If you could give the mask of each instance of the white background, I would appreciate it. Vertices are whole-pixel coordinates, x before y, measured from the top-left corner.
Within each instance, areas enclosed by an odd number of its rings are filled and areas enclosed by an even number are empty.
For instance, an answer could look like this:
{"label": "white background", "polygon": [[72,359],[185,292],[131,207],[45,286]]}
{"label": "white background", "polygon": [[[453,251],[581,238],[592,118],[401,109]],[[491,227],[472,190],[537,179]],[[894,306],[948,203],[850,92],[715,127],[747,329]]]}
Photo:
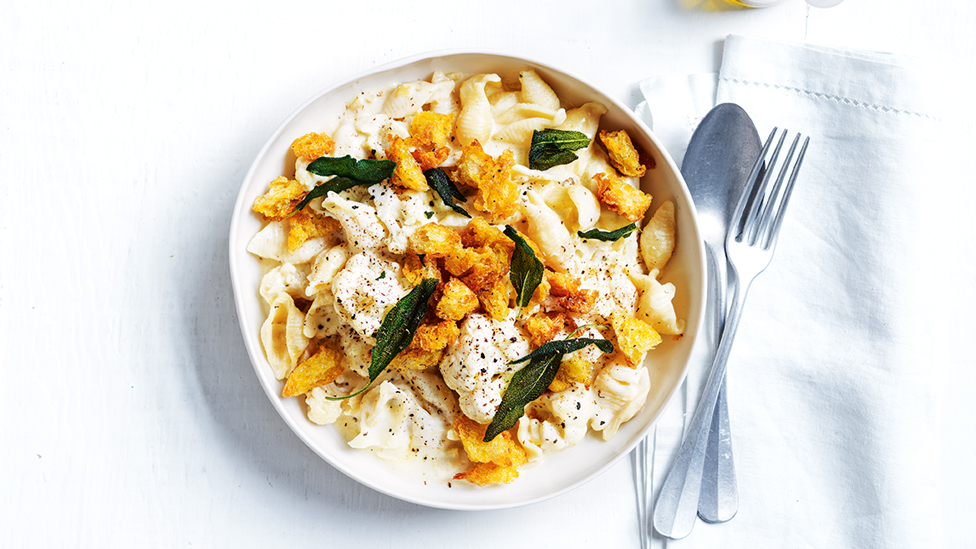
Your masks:
{"label": "white background", "polygon": [[[443,48],[485,49],[526,55],[568,70],[600,86],[633,108],[640,100],[637,82],[652,75],[717,71],[725,35],[732,33],[917,55],[945,67],[947,135],[972,135],[972,111],[958,102],[976,58],[976,4],[967,1],[851,0],[825,11],[791,0],[769,9],[713,13],[688,8],[676,0],[600,2],[500,1],[470,5],[460,2],[320,2],[37,2],[0,6],[0,492],[0,546],[75,546],[350,545],[366,547],[638,546],[637,521],[629,460],[566,496],[522,509],[480,513],[439,511],[399,502],[360,486],[324,464],[287,429],[262,393],[244,350],[230,289],[227,248],[232,205],[249,164],[275,128],[295,108],[327,85],[401,57]],[[976,536],[969,527],[972,494],[976,491],[976,434],[968,404],[976,387],[976,373],[965,342],[972,338],[973,245],[957,235],[969,233],[974,180],[972,148],[951,147],[943,159],[951,177],[922,182],[945,199],[945,242],[932,242],[932,254],[951,259],[920,298],[944,301],[943,318],[919,320],[918,338],[935,329],[958,335],[949,364],[919,365],[944,374],[943,446],[941,463],[919,464],[918,474],[941,477],[945,547],[975,546]]]}

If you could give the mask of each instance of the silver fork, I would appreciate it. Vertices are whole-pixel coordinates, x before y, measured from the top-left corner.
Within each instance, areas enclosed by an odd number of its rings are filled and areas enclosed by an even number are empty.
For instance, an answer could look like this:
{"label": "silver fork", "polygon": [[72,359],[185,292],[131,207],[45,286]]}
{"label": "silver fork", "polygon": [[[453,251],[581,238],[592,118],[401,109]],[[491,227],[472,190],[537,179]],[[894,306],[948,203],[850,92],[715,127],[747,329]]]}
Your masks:
{"label": "silver fork", "polygon": [[[733,290],[725,325],[706,385],[685,439],[663,484],[654,509],[653,520],[654,528],[667,538],[680,539],[689,535],[695,523],[701,489],[702,475],[710,426],[727,362],[746,296],[752,282],[770,263],[784,215],[809,142],[808,136],[803,143],[787,180],[787,174],[801,136],[796,135],[771,189],[766,189],[788,131],[784,130],[775,146],[767,169],[763,169],[764,162],[778,130],[774,128],[766,142],[749,178],[750,182],[739,201],[725,243],[726,251],[731,269],[729,274]],[[642,543],[646,545],[648,536],[642,532]]]}

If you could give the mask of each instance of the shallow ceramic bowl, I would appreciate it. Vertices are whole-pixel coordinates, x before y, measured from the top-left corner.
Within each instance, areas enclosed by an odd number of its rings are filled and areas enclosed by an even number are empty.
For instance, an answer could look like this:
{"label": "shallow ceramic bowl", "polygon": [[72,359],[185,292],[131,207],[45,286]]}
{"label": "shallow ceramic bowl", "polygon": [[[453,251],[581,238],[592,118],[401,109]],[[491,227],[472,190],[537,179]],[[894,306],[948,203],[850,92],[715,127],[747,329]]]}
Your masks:
{"label": "shallow ceramic bowl", "polygon": [[[247,349],[257,376],[272,404],[286,423],[308,446],[332,466],[365,485],[396,498],[433,507],[467,510],[483,510],[520,506],[556,496],[593,479],[629,453],[654,424],[681,384],[699,325],[704,302],[704,256],[691,197],[677,166],[651,131],[628,108],[593,85],[566,72],[537,61],[507,55],[471,52],[444,52],[408,58],[381,67],[329,87],[298,108],[270,137],[245,177],[235,207],[230,232],[230,266],[237,310]],[[599,101],[609,109],[600,122],[603,129],[626,129],[637,146],[653,156],[657,165],[641,180],[642,189],[655,197],[650,212],[667,198],[675,202],[677,219],[677,248],[661,278],[678,287],[674,303],[679,316],[687,321],[686,333],[680,338],[665,337],[665,341],[650,353],[646,366],[650,369],[652,387],[645,406],[633,419],[622,426],[615,438],[608,442],[591,435],[575,447],[547,457],[542,465],[524,469],[513,484],[483,488],[431,485],[396,475],[379,459],[349,447],[333,426],[317,426],[307,419],[300,399],[280,397],[281,384],[274,376],[260,344],[259,330],[267,314],[258,293],[260,270],[257,258],[245,250],[249,240],[261,229],[261,221],[250,209],[254,199],[265,192],[270,181],[288,171],[289,146],[294,139],[311,131],[320,131],[326,121],[334,120],[357,93],[389,84],[429,78],[432,72],[497,73],[510,82],[525,68],[535,69],[567,105],[577,106],[589,101]]]}

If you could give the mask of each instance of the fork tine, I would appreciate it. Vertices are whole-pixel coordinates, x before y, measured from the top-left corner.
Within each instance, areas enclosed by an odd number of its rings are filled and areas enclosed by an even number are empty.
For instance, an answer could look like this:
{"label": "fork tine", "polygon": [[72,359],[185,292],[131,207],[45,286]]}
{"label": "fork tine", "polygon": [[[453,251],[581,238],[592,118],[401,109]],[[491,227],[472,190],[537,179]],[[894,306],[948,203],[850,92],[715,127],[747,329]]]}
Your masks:
{"label": "fork tine", "polygon": [[[769,160],[766,165],[766,170],[762,178],[759,182],[752,202],[752,206],[746,217],[743,228],[743,238],[751,245],[755,243],[759,236],[759,223],[758,221],[771,204],[771,197],[766,199],[766,190],[768,183],[778,159],[779,153],[788,131],[784,130],[777,143]],[[774,128],[774,134],[770,136],[770,141],[775,133]]]}
{"label": "fork tine", "polygon": [[[796,180],[808,146],[810,138],[806,137],[798,155],[785,190],[782,201],[771,230],[769,245],[774,244],[778,235],[782,221],[792,193],[794,185]],[[785,172],[786,166],[783,167]],[[797,139],[800,137],[798,133]]]}
{"label": "fork tine", "polygon": [[[772,188],[768,196],[766,203],[759,219],[756,239],[764,248],[768,244],[770,235],[768,229],[770,221],[779,210],[777,210],[779,194],[785,180],[792,159],[801,135],[797,133],[788,151]],[[783,139],[788,133],[784,131]],[[772,170],[773,166],[771,164],[768,169]]]}
{"label": "fork tine", "polygon": [[761,175],[765,159],[778,128],[774,127],[772,131],[767,138],[749,176],[746,180],[746,190],[740,198],[733,216],[733,224],[734,232],[732,235],[736,240],[740,240],[745,237],[746,228],[748,226],[743,218],[748,217],[744,215],[748,205],[758,198],[751,198],[758,196],[755,191],[755,186]]}

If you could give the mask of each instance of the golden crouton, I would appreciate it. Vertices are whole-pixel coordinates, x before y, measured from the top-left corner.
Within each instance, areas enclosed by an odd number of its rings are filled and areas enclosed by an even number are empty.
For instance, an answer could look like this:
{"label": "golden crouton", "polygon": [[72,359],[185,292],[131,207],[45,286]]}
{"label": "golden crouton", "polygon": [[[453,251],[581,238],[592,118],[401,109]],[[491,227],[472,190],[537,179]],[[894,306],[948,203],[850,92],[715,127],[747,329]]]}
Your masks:
{"label": "golden crouton", "polygon": [[491,225],[484,219],[480,217],[475,217],[469,221],[465,228],[461,233],[463,246],[472,247],[490,246],[496,244],[501,244],[514,251],[514,242],[510,239],[499,229]]}
{"label": "golden crouton", "polygon": [[451,277],[443,288],[443,294],[436,306],[436,315],[440,318],[447,320],[459,321],[479,307],[479,301],[477,295],[469,288],[457,278]]}
{"label": "golden crouton", "polygon": [[444,268],[452,275],[457,277],[467,273],[470,269],[483,260],[483,254],[474,248],[462,247],[458,247],[448,253],[444,258]]}
{"label": "golden crouton", "polygon": [[416,332],[412,341],[409,347],[418,348],[427,351],[436,351],[443,350],[447,346],[457,340],[460,332],[455,321],[449,320],[444,320],[435,324],[425,324],[420,326]]}
{"label": "golden crouton", "polygon": [[428,111],[422,111],[414,116],[409,127],[410,139],[410,144],[418,148],[429,150],[447,146],[453,126],[454,115],[437,113]]}
{"label": "golden crouton", "polygon": [[307,208],[298,212],[289,219],[289,229],[287,241],[288,251],[294,251],[306,241],[312,238],[334,234],[341,230],[341,225],[336,219],[323,215],[318,214]]}
{"label": "golden crouton", "polygon": [[436,113],[427,111],[422,111],[415,116],[411,122],[409,131],[410,135],[406,143],[413,148],[412,153],[415,159],[424,171],[437,167],[444,163],[450,155],[451,150],[448,144],[454,119],[454,115]]}
{"label": "golden crouton", "polygon": [[511,483],[518,478],[518,467],[514,466],[500,466],[493,463],[475,463],[469,470],[459,473],[454,476],[454,480],[464,480],[482,486],[497,484],[507,484]]}
{"label": "golden crouton", "polygon": [[582,313],[589,313],[595,304],[598,292],[591,290],[580,289],[579,281],[570,275],[547,270],[545,274],[545,279],[550,285],[549,294],[555,298],[558,305],[567,310]]}
{"label": "golden crouton", "polygon": [[415,230],[408,239],[410,251],[432,257],[442,257],[461,247],[461,238],[459,234],[446,226],[435,223],[428,223]]}
{"label": "golden crouton", "polygon": [[622,353],[631,367],[636,367],[641,361],[646,352],[660,343],[662,339],[656,330],[648,324],[638,318],[631,318],[616,312],[611,315],[611,324],[616,337],[616,349]]}
{"label": "golden crouton", "polygon": [[293,141],[291,147],[297,158],[305,162],[309,163],[323,156],[331,155],[334,151],[334,141],[328,135],[311,132]]}
{"label": "golden crouton", "polygon": [[640,156],[626,131],[622,130],[610,132],[603,130],[599,131],[599,138],[608,152],[611,164],[625,176],[642,177],[646,172],[646,167],[640,163]]}
{"label": "golden crouton", "polygon": [[648,269],[652,271],[662,269],[671,257],[675,246],[676,226],[674,202],[666,201],[656,211],[641,233],[639,242],[641,254]]}
{"label": "golden crouton", "polygon": [[440,362],[444,352],[443,350],[431,351],[413,347],[410,347],[397,355],[391,362],[389,367],[399,371],[412,370],[424,370],[431,367],[437,366]]}
{"label": "golden crouton", "polygon": [[471,289],[480,295],[480,291],[489,290],[499,281],[506,279],[510,268],[510,263],[499,261],[496,255],[489,253],[481,253],[479,261],[458,278]]}
{"label": "golden crouton", "polygon": [[343,369],[341,365],[341,356],[339,352],[327,347],[322,347],[318,352],[303,362],[299,363],[291,372],[283,389],[282,396],[289,397],[304,394],[316,387],[330,383],[338,377]]}
{"label": "golden crouton", "polygon": [[581,357],[577,351],[562,360],[558,369],[556,376],[549,386],[550,391],[557,392],[565,390],[577,383],[586,385],[592,381],[593,364]]}
{"label": "golden crouton", "polygon": [[501,321],[508,317],[509,309],[509,304],[511,299],[510,292],[511,287],[506,277],[493,282],[490,287],[480,289],[475,291],[484,310],[494,320]]}
{"label": "golden crouton", "polygon": [[497,158],[485,153],[480,143],[476,140],[464,149],[456,167],[454,174],[459,182],[479,190],[474,202],[474,207],[491,215],[498,220],[508,218],[514,214],[518,205],[518,188],[511,176],[511,169],[515,164],[513,152],[507,149]]}
{"label": "golden crouton", "polygon": [[279,220],[292,213],[296,205],[303,198],[306,193],[304,186],[297,181],[288,179],[280,175],[270,183],[268,191],[262,196],[256,198],[252,209],[269,219]]}
{"label": "golden crouton", "polygon": [[454,423],[455,431],[461,441],[468,458],[474,464],[468,471],[456,474],[454,479],[465,480],[481,485],[501,483],[510,483],[518,477],[518,469],[527,462],[525,451],[514,437],[511,430],[501,433],[490,442],[483,441],[487,426],[479,424],[460,413]]}
{"label": "golden crouton", "polygon": [[450,155],[450,148],[446,147],[442,147],[430,151],[426,151],[422,149],[414,149],[411,154],[420,167],[422,171],[426,172],[427,170],[438,167],[445,162]]}
{"label": "golden crouton", "polygon": [[622,178],[610,173],[595,174],[594,179],[598,184],[597,197],[612,210],[622,215],[632,222],[640,220],[651,203],[652,197],[626,183]]}
{"label": "golden crouton", "polygon": [[534,347],[538,347],[547,342],[553,340],[560,332],[570,333],[578,327],[574,319],[565,313],[548,313],[546,314],[537,314],[525,319],[524,326],[529,333],[530,337],[530,344]]}
{"label": "golden crouton", "polygon": [[426,278],[434,278],[441,279],[440,271],[437,267],[434,259],[421,258],[420,256],[414,253],[408,253],[405,258],[401,271],[404,276],[414,287]]}
{"label": "golden crouton", "polygon": [[420,165],[411,153],[409,147],[405,141],[398,136],[392,136],[390,146],[386,151],[386,155],[389,160],[395,161],[397,165],[391,178],[391,183],[404,188],[413,190],[424,191],[429,189],[423,170]]}

